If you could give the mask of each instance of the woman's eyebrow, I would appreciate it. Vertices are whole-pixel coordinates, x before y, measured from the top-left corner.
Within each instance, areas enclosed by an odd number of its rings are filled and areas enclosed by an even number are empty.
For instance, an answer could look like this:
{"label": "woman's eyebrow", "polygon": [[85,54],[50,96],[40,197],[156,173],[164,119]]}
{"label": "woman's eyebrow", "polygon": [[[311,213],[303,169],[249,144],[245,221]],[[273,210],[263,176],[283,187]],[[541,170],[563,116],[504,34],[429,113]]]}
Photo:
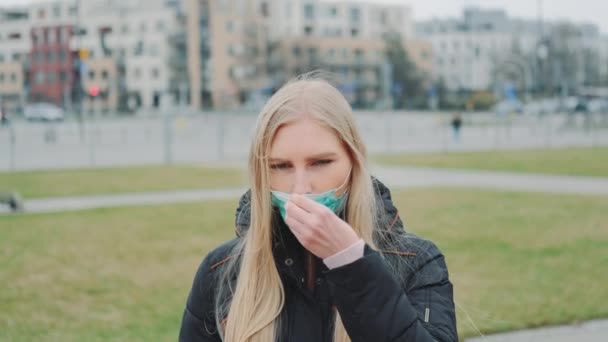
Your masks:
{"label": "woman's eyebrow", "polygon": [[332,152],[324,152],[326,153],[322,153],[311,156],[307,158],[307,161],[323,159],[328,158],[334,158],[338,155],[336,153]]}
{"label": "woman's eyebrow", "polygon": [[[316,160],[327,158],[334,158],[338,155],[334,152],[323,152],[325,153],[321,153],[310,156],[306,158],[307,161]],[[287,158],[277,157],[271,157],[270,159],[269,157],[269,162],[288,162],[291,160]]]}

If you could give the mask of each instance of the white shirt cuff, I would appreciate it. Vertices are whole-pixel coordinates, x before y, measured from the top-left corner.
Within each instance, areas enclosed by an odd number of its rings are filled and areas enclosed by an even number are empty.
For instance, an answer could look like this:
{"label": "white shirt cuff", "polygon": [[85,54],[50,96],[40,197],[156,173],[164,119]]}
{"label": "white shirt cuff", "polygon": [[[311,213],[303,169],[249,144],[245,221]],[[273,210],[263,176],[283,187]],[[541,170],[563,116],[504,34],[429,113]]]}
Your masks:
{"label": "white shirt cuff", "polygon": [[359,241],[339,252],[322,260],[328,268],[331,269],[337,268],[351,263],[361,258],[364,254],[364,249],[365,243],[361,238]]}

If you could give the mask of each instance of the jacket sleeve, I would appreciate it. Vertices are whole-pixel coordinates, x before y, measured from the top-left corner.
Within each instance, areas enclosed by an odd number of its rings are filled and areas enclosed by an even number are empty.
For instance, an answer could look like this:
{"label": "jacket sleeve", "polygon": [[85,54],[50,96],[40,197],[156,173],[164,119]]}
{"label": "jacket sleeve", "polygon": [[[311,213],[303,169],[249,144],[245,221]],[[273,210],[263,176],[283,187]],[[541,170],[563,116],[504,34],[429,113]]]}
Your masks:
{"label": "jacket sleeve", "polygon": [[387,263],[378,252],[366,245],[363,257],[352,263],[326,272],[326,276],[334,303],[345,327],[352,341],[402,342],[409,341],[424,342],[428,341],[449,342],[458,341],[453,296],[453,288],[448,276],[447,267],[443,256],[434,244],[428,242],[427,252],[416,257],[418,261],[412,264],[412,273],[406,286],[402,286]]}
{"label": "jacket sleeve", "polygon": [[216,328],[214,313],[213,276],[211,266],[211,256],[209,255],[203,260],[196,273],[191,290],[188,296],[182,319],[179,337],[179,342],[220,342],[221,340]]}

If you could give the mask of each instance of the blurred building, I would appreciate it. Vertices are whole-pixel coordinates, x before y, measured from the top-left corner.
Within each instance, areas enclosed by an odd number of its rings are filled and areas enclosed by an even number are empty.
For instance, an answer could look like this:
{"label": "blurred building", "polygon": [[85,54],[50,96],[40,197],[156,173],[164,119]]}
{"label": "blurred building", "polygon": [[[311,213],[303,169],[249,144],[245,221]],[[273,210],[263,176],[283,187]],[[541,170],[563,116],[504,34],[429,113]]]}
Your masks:
{"label": "blurred building", "polygon": [[[515,60],[509,64],[519,64],[518,56],[514,55],[516,51],[528,51],[534,47],[538,38],[536,25],[530,26],[523,22],[517,23],[509,19],[503,10],[482,10],[475,8],[469,8],[464,11],[463,18],[459,19],[437,19],[421,22],[416,25],[416,34],[422,39],[428,40],[432,45],[434,57],[433,63],[434,79],[442,79],[448,89],[486,90],[492,87],[495,76],[495,66],[501,62],[508,59]],[[521,72],[530,78],[529,67],[523,65]]]}
{"label": "blurred building", "polygon": [[25,69],[29,59],[29,55],[31,47],[30,34],[30,27],[28,18],[29,14],[26,8],[14,7],[0,9],[0,102],[11,112],[22,110],[27,97],[27,84]]}
{"label": "blurred building", "polygon": [[504,10],[484,10],[477,8],[466,8],[461,19],[434,19],[417,23],[416,32],[418,37],[429,41],[432,45],[434,55],[433,66],[435,81],[442,80],[448,89],[469,91],[493,89],[498,92],[507,84],[525,92],[549,92],[561,89],[574,89],[588,83],[593,83],[593,78],[597,76],[600,63],[600,37],[598,27],[592,24],[573,25],[567,22],[545,22],[538,20],[524,20],[508,17]]}
{"label": "blurred building", "polygon": [[44,101],[62,105],[70,101],[72,63],[70,41],[74,31],[74,26],[77,13],[75,0],[54,3],[44,2],[28,5],[30,30],[28,34],[31,44],[29,64],[27,69],[30,87],[28,96],[28,100],[34,102]]}
{"label": "blurred building", "polygon": [[163,102],[173,103],[169,84],[170,66],[168,62],[172,52],[171,37],[180,28],[177,13],[178,2],[161,0],[81,0],[79,34],[73,38],[74,45],[87,51],[88,56],[85,62],[83,80],[86,91],[92,87],[99,87],[101,99],[94,99],[104,102],[100,107],[115,110],[127,111],[141,110],[149,114],[160,108]]}
{"label": "blurred building", "polygon": [[386,69],[385,48],[385,39],[388,34],[395,33],[400,36],[406,50],[420,68],[430,71],[431,64],[426,62],[431,56],[430,46],[420,41],[416,41],[413,36],[413,25],[410,6],[338,1],[281,1],[274,3],[271,27],[276,28],[272,30],[270,38],[278,47],[278,58],[281,62],[273,75],[275,80],[281,81],[303,72],[318,69],[330,71],[337,76],[337,82],[341,90],[353,104],[359,107],[377,107],[389,96],[391,80],[389,74],[382,71]]}
{"label": "blurred building", "polygon": [[117,80],[119,76],[119,70],[116,59],[109,57],[94,57],[86,60],[86,66],[83,70],[86,72],[82,76],[82,85],[84,90],[86,90],[82,105],[85,112],[92,113],[105,113],[117,110],[119,98],[118,84]]}
{"label": "blurred building", "polygon": [[387,80],[384,39],[388,33],[399,33],[408,52],[421,68],[429,72],[432,67],[430,44],[414,39],[411,12],[409,6],[336,1],[268,0],[247,0],[225,1],[188,0],[187,10],[185,47],[180,46],[181,51],[187,51],[189,83],[192,95],[191,104],[195,107],[211,105],[217,108],[229,108],[243,105],[256,107],[280,85],[292,77],[308,71],[320,69],[336,74],[336,82],[352,103],[364,107],[374,106],[388,96],[391,81]]}

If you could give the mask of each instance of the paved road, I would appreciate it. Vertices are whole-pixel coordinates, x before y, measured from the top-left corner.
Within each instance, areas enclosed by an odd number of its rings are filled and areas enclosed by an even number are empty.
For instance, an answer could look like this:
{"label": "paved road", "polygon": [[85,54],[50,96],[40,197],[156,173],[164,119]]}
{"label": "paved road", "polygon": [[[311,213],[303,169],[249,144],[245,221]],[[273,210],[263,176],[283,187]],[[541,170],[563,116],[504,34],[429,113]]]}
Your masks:
{"label": "paved road", "polygon": [[[445,186],[451,187],[480,188],[502,190],[523,191],[608,196],[608,178],[590,177],[555,176],[517,173],[434,169],[426,168],[406,168],[381,166],[375,165],[372,172],[392,189]],[[72,197],[25,200],[25,210],[29,213],[54,212],[59,211],[135,205],[153,205],[157,204],[191,202],[219,199],[235,198],[244,192],[245,188],[230,188],[226,189],[174,191],[166,192],[142,193]],[[0,213],[8,213],[7,208],[1,208]]]}
{"label": "paved road", "polygon": [[482,188],[500,190],[522,191],[556,193],[600,195],[608,195],[608,178],[596,177],[559,176],[550,175],[518,173],[445,169],[419,168],[410,167],[406,168],[399,167],[373,166],[373,174],[393,188],[402,188],[436,186],[475,188]]}
{"label": "paved road", "polygon": [[469,339],[465,340],[468,342],[603,342],[608,341],[608,320],[597,320],[575,325],[542,328],[494,335]]}

